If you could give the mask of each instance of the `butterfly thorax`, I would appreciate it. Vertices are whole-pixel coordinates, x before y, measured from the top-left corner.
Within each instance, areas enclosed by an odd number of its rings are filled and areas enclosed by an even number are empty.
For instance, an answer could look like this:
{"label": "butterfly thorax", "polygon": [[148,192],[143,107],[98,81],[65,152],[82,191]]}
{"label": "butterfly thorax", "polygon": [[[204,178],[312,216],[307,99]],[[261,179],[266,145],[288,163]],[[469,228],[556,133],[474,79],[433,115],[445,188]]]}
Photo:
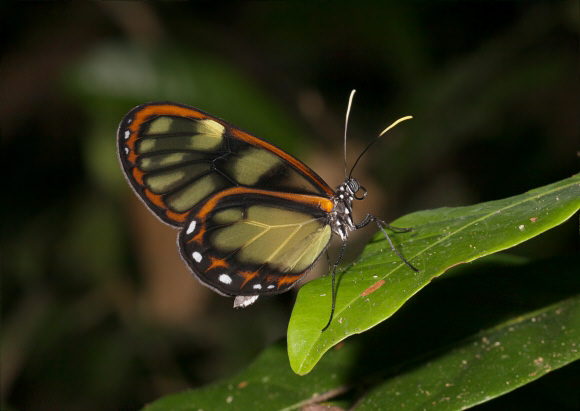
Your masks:
{"label": "butterfly thorax", "polygon": [[356,179],[352,178],[347,178],[343,184],[338,187],[333,197],[334,206],[333,211],[329,213],[329,222],[333,232],[340,236],[340,237],[344,242],[348,237],[348,232],[356,230],[355,224],[352,219],[352,204],[356,194],[360,188],[360,185]]}

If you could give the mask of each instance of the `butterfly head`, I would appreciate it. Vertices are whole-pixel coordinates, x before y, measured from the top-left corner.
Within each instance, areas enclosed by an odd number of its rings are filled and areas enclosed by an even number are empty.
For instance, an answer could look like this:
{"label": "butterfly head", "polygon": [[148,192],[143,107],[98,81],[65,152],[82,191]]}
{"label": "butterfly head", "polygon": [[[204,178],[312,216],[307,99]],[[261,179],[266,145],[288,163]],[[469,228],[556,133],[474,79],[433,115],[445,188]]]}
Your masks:
{"label": "butterfly head", "polygon": [[[335,203],[343,203],[350,208],[354,199],[363,199],[366,195],[366,191],[354,177],[348,177],[337,189],[335,196]],[[361,197],[357,196],[357,193],[363,189],[363,196]]]}

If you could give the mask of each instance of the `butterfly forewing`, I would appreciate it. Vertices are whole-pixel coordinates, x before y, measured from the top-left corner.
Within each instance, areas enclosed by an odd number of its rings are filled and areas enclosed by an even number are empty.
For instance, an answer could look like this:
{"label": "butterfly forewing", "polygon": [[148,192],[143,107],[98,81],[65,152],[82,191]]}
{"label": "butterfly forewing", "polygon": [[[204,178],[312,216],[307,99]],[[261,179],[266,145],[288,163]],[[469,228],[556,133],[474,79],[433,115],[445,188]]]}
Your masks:
{"label": "butterfly forewing", "polygon": [[167,223],[179,226],[183,225],[192,208],[211,195],[231,187],[240,186],[292,193],[309,194],[331,197],[334,192],[320,177],[304,164],[275,146],[236,128],[224,121],[194,108],[170,103],[149,103],[137,107],[130,111],[121,123],[118,133],[118,150],[123,169],[133,188],[155,214]]}
{"label": "butterfly forewing", "polygon": [[148,103],[132,109],[121,122],[118,132],[118,151],[123,170],[135,192],[160,219],[169,224],[180,227],[179,243],[182,256],[201,282],[223,295],[252,295],[281,293],[293,286],[315,263],[329,243],[332,232],[327,216],[333,207],[333,191],[320,177],[304,164],[277,147],[245,132],[222,120],[194,108],[173,103]]}

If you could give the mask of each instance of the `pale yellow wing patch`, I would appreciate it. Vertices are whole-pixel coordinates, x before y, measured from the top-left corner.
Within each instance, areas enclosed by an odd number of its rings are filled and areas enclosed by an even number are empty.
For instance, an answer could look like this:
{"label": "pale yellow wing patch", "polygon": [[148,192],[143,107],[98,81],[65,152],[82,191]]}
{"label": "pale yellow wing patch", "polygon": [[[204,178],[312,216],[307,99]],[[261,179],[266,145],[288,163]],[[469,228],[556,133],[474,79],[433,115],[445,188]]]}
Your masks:
{"label": "pale yellow wing patch", "polygon": [[165,193],[170,191],[198,178],[201,175],[209,171],[210,169],[210,164],[206,163],[199,163],[166,170],[149,175],[144,180],[153,193]]}
{"label": "pale yellow wing patch", "polygon": [[278,166],[283,164],[282,159],[276,155],[264,149],[253,147],[249,147],[239,153],[226,164],[226,170],[238,183],[246,185],[252,185],[271,170]]}
{"label": "pale yellow wing patch", "polygon": [[166,198],[167,203],[171,208],[177,212],[183,212],[187,211],[197,204],[203,199],[209,195],[218,191],[227,186],[227,181],[217,173],[210,173],[193,181],[181,189],[174,193],[167,195]]}
{"label": "pale yellow wing patch", "polygon": [[196,120],[166,116],[161,116],[150,122],[147,129],[144,132],[144,138],[140,139],[137,145],[136,150],[138,154],[145,154],[165,150],[184,150],[211,151],[216,150],[222,147],[224,140],[225,127],[212,119]]}
{"label": "pale yellow wing patch", "polygon": [[301,212],[266,206],[252,206],[247,209],[246,217],[226,227],[216,230],[211,239],[212,245],[218,249],[227,252],[237,252],[236,257],[239,262],[262,265],[266,263],[283,273],[303,271],[315,262],[317,258],[325,249],[331,237],[331,228],[322,220],[313,218],[312,216]]}

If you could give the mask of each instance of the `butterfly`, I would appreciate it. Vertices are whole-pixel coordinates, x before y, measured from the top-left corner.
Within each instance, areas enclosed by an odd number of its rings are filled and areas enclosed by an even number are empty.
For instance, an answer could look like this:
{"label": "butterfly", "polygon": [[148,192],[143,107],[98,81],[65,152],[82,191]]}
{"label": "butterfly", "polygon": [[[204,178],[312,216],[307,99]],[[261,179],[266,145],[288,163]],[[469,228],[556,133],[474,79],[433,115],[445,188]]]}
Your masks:
{"label": "butterfly", "polygon": [[[299,160],[276,146],[202,110],[174,102],[149,102],[133,108],[121,121],[117,135],[118,155],[125,177],[137,195],[160,220],[179,229],[178,245],[182,258],[201,283],[222,295],[235,297],[234,307],[247,307],[256,301],[260,295],[272,295],[288,291],[314,266],[328,247],[333,234],[338,235],[343,243],[339,256],[332,269],[332,304],[330,318],[323,331],[331,324],[335,305],[335,271],[346,247],[349,233],[374,221],[385,236],[394,252],[414,271],[419,271],[398,252],[385,230],[410,231],[390,226],[375,216],[368,215],[357,225],[352,218],[352,201],[365,199],[367,192],[352,175],[358,159],[343,183],[335,191],[311,169]],[[345,175],[346,171],[346,130],[345,126]],[[347,120],[353,95],[350,96]]]}

